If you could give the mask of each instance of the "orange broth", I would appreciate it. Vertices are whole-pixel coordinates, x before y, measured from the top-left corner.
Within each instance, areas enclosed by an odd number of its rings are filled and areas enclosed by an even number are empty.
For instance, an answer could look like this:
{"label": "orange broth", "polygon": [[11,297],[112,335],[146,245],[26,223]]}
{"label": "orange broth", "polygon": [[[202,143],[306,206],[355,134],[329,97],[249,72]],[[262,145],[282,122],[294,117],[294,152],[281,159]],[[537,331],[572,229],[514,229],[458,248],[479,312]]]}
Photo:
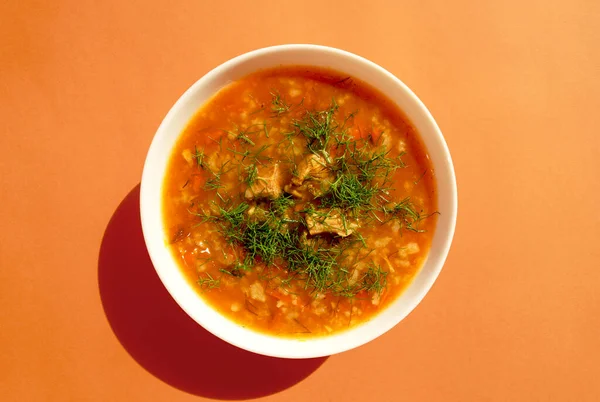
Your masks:
{"label": "orange broth", "polygon": [[277,336],[308,337],[340,332],[370,319],[398,297],[419,270],[429,250],[436,223],[435,177],[428,155],[415,130],[394,103],[365,83],[332,70],[297,66],[262,70],[237,81],[222,89],[198,111],[182,134],[172,153],[163,186],[163,210],[167,242],[180,267],[200,296],[226,317],[248,328]]}

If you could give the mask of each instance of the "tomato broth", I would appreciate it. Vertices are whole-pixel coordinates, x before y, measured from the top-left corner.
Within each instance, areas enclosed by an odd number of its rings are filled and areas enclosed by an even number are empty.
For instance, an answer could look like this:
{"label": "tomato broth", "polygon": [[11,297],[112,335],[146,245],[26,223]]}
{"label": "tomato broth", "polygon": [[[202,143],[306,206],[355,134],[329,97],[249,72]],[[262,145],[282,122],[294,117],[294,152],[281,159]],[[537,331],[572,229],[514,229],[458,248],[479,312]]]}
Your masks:
{"label": "tomato broth", "polygon": [[215,95],[197,112],[183,132],[172,153],[163,186],[163,211],[167,242],[181,269],[200,296],[222,314],[245,327],[278,336],[299,337],[321,336],[342,331],[368,320],[397,298],[412,280],[426,258],[435,228],[436,218],[435,175],[426,150],[412,125],[393,102],[365,83],[336,71],[312,67],[296,66],[262,70],[230,84]]}

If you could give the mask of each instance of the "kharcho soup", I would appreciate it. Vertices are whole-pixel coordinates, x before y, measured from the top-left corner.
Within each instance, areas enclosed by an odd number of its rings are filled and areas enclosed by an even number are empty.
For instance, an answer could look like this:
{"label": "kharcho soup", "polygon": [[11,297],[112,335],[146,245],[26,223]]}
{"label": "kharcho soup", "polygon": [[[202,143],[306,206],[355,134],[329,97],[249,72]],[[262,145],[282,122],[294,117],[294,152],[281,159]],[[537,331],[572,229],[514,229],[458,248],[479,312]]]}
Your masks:
{"label": "kharcho soup", "polygon": [[434,171],[418,134],[400,110],[383,95],[363,82],[335,71],[313,67],[297,66],[262,70],[230,84],[221,90],[198,111],[180,137],[171,156],[163,187],[163,210],[168,243],[181,269],[201,296],[222,314],[245,327],[278,336],[295,337],[321,336],[342,331],[368,320],[397,298],[410,282],[426,259],[436,224],[436,188]]}

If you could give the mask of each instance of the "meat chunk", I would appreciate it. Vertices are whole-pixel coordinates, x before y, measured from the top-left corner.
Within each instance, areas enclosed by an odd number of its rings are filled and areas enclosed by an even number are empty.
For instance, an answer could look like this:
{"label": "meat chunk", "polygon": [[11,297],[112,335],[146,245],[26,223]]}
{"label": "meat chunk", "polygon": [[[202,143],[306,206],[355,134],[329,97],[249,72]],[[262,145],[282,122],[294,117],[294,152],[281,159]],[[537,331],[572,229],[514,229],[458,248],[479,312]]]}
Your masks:
{"label": "meat chunk", "polygon": [[305,180],[310,179],[324,179],[331,176],[331,172],[325,159],[322,155],[310,154],[305,157],[297,166],[297,175],[291,181],[296,185],[302,185]]}
{"label": "meat chunk", "polygon": [[227,163],[228,157],[220,152],[209,153],[205,160],[205,165],[211,172],[216,173],[222,170],[225,163]]}
{"label": "meat chunk", "polygon": [[417,254],[420,250],[420,248],[418,244],[414,242],[411,242],[405,245],[401,250],[400,248],[399,254],[402,258],[406,258],[410,255]]}
{"label": "meat chunk", "polygon": [[378,142],[381,147],[387,151],[391,150],[392,142],[392,138],[390,134],[386,132],[383,132],[379,138]]}
{"label": "meat chunk", "polygon": [[343,216],[339,210],[335,209],[329,210],[326,209],[322,210],[317,210],[312,213],[306,213],[305,218],[309,233],[313,235],[324,233],[331,233],[342,237],[346,237],[353,233],[359,226],[357,221]]}
{"label": "meat chunk", "polygon": [[328,191],[335,177],[324,156],[317,154],[311,154],[306,156],[303,160],[298,163],[296,174],[292,179],[292,183],[286,186],[286,191],[298,198],[306,199],[311,197],[318,197]]}
{"label": "meat chunk", "polygon": [[263,222],[267,220],[268,219],[267,212],[264,208],[260,207],[261,206],[251,205],[246,212],[246,213],[249,219],[256,222]]}
{"label": "meat chunk", "polygon": [[245,190],[245,199],[263,198],[276,199],[282,195],[282,178],[278,163],[267,167],[258,166],[257,168],[256,177],[250,186]]}

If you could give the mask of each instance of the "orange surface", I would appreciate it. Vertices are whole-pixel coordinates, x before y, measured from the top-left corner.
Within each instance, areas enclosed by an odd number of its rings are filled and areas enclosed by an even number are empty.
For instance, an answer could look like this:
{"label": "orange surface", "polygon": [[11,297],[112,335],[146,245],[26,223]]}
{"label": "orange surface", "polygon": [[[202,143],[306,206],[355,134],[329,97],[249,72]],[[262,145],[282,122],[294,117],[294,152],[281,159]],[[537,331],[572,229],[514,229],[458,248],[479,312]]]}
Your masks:
{"label": "orange surface", "polygon": [[[0,401],[171,401],[262,398],[277,401],[600,401],[600,213],[600,120],[600,2],[589,0],[409,2],[367,1],[238,2],[186,1],[50,1],[3,0],[0,10]],[[154,131],[171,105],[191,83],[218,63],[250,49],[285,42],[310,42],[341,47],[365,56],[388,68],[414,89],[435,115],[453,152],[459,187],[459,219],[454,245],[438,282],[417,310],[388,334],[357,350],[315,361],[285,361],[251,355],[222,343],[194,324],[171,300],[155,276],[142,243],[137,202],[143,160]]]}

